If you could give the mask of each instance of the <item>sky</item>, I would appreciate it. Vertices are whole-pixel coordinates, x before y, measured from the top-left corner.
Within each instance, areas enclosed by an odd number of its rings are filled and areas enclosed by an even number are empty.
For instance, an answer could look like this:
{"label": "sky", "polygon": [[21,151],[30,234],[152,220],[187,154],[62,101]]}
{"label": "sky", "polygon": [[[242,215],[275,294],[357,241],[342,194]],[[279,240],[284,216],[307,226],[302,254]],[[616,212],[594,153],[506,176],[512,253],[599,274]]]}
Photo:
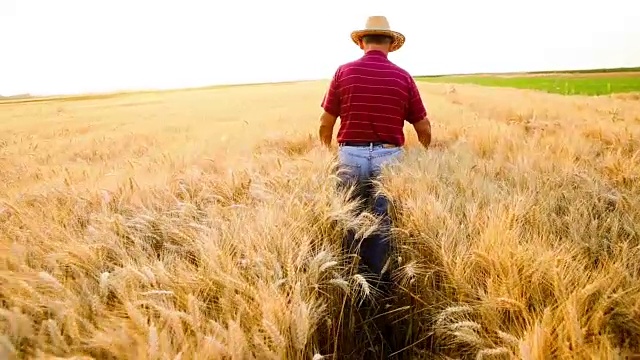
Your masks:
{"label": "sky", "polygon": [[41,95],[194,87],[221,84],[304,80],[329,78],[340,64],[358,58],[363,53],[350,39],[350,32],[363,27],[368,16],[385,15],[393,28],[407,36],[404,47],[388,56],[392,61],[415,75],[481,72],[498,72],[640,66],[640,0],[510,0],[387,1],[373,0],[326,0],[322,1],[260,0],[0,0],[0,94],[5,96],[26,93]]}

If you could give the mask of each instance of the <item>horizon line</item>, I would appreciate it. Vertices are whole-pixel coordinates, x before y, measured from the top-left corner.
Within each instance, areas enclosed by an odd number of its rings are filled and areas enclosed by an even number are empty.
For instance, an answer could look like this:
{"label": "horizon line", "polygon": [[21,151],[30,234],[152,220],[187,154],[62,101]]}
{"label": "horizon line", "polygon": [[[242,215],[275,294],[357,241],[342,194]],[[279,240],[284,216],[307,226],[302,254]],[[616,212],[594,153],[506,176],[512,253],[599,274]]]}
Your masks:
{"label": "horizon line", "polygon": [[[26,102],[49,101],[63,99],[76,100],[105,98],[128,95],[152,93],[182,92],[244,86],[283,85],[298,83],[318,81],[326,81],[330,78],[316,78],[312,79],[307,79],[265,82],[243,82],[225,83],[188,87],[180,87],[160,89],[151,89],[143,88],[123,90],[118,90],[98,92],[74,93],[63,93],[47,95],[33,95],[29,93],[6,96],[0,95],[0,104],[5,104]],[[525,71],[491,72],[453,73],[441,74],[419,75],[411,75],[415,78],[446,77],[484,75],[551,74],[573,73],[626,72],[640,71],[640,66],[636,67],[587,68],[580,69],[562,70],[543,70]]]}

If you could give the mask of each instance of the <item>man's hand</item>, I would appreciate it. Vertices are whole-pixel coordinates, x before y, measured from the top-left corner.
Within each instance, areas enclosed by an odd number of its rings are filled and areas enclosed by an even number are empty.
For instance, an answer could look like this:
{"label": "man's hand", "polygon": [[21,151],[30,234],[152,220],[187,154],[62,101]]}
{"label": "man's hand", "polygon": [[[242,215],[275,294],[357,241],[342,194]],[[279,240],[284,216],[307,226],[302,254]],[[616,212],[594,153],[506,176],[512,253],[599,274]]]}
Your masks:
{"label": "man's hand", "polygon": [[320,118],[319,137],[322,144],[328,148],[330,148],[333,135],[333,129],[337,119],[337,116],[332,115],[328,112],[324,111]]}
{"label": "man's hand", "polygon": [[413,124],[417,137],[420,142],[425,148],[429,147],[431,140],[431,127],[429,119],[426,117],[420,121]]}

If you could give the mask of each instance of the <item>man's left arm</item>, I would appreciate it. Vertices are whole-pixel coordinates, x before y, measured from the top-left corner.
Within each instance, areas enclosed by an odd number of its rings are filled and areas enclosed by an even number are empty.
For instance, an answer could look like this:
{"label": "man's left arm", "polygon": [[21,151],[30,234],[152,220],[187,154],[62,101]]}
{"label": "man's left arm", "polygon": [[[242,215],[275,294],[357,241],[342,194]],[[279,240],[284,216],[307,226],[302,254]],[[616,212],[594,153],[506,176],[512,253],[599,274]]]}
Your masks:
{"label": "man's left arm", "polygon": [[431,142],[431,124],[425,107],[418,88],[413,78],[410,78],[409,99],[410,99],[408,104],[406,120],[413,125],[415,131],[419,141],[425,148],[428,148]]}
{"label": "man's left arm", "polygon": [[330,147],[333,135],[333,131],[335,124],[340,112],[341,103],[340,100],[340,94],[338,81],[338,77],[340,69],[338,69],[332,79],[328,90],[321,105],[324,110],[320,118],[319,137],[322,144],[327,147]]}

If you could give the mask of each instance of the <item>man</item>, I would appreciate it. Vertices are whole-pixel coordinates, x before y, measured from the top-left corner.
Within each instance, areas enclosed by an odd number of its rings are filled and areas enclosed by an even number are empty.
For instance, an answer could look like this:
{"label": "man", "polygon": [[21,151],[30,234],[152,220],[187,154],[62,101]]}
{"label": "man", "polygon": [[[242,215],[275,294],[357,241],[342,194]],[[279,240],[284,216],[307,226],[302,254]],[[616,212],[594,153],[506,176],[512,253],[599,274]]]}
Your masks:
{"label": "man", "polygon": [[[403,127],[405,120],[413,125],[420,143],[427,149],[431,141],[431,125],[415,82],[408,72],[388,60],[388,54],[401,48],[405,41],[404,34],[391,30],[385,16],[373,16],[368,18],[365,29],[352,32],[351,38],[365,53],[361,58],[338,67],[322,102],[323,113],[320,119],[319,138],[325,146],[330,147],[336,120],[340,117],[340,127],[337,135],[339,166],[338,176],[343,187],[355,185],[356,189],[355,196],[368,200],[374,213],[381,218],[380,231],[360,243],[360,257],[365,266],[381,280],[390,247],[388,240],[391,221],[388,212],[388,200],[383,196],[374,194],[372,182],[377,179],[384,165],[399,158],[405,141]],[[357,245],[354,233],[350,233],[345,242],[351,252]]]}

